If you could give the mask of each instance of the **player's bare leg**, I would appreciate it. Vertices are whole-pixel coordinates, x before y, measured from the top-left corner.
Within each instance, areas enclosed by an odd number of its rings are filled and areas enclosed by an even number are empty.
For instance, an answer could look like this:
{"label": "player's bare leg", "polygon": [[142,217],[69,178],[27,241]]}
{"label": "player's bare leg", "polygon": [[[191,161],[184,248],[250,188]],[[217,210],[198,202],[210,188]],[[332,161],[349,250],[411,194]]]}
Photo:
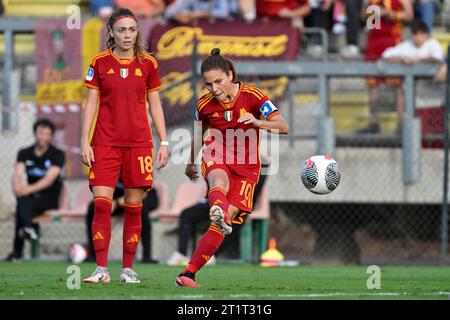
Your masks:
{"label": "player's bare leg", "polygon": [[[189,287],[198,288],[202,286],[195,281],[195,273],[201,268],[213,257],[223,241],[224,235],[213,222],[208,230],[199,241],[198,245],[192,256],[190,263],[186,268],[176,279],[176,285],[179,287]],[[228,211],[232,217],[236,216],[239,212],[238,208],[230,204]]]}

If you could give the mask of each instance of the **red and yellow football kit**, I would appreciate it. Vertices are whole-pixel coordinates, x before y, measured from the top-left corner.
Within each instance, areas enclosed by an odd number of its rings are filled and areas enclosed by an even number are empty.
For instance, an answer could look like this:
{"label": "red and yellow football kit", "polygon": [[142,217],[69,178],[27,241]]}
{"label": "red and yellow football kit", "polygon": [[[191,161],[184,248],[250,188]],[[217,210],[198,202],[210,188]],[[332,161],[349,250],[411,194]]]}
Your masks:
{"label": "red and yellow football kit", "polygon": [[92,165],[89,177],[90,186],[97,185],[115,187],[121,173],[125,188],[136,187],[152,187],[153,159],[153,143],[147,108],[147,94],[152,91],[159,90],[161,86],[157,61],[147,53],[142,53],[142,62],[135,57],[125,60],[119,58],[113,53],[111,48],[95,56],[88,70],[84,83],[87,87],[99,90],[99,105],[96,123],[91,144],[93,148],[95,160]]}
{"label": "red and yellow football kit", "polygon": [[[239,91],[233,102],[226,104],[222,104],[210,93],[203,96],[197,102],[197,119],[202,121],[202,125],[209,127],[202,152],[202,175],[206,178],[213,169],[223,169],[229,177],[230,186],[226,197],[229,203],[240,209],[245,214],[252,211],[254,189],[259,177],[261,165],[259,152],[260,140],[260,130],[250,125],[236,122],[240,116],[246,113],[252,113],[257,120],[264,116],[267,120],[280,113],[271,102],[265,93],[257,88],[240,82]],[[237,216],[235,220],[242,219],[242,214]],[[232,221],[237,224],[243,221]]]}
{"label": "red and yellow football kit", "polygon": [[[380,20],[380,28],[373,28],[369,30],[365,52],[365,61],[375,61],[381,58],[382,54],[387,48],[395,46],[402,41],[403,25],[402,21],[388,21],[383,16]],[[375,5],[382,6],[387,9],[395,12],[399,14],[404,11],[403,0],[370,0],[370,4]],[[384,82],[395,84],[401,83],[401,78],[396,78],[369,77],[366,82],[370,86],[378,85]]]}

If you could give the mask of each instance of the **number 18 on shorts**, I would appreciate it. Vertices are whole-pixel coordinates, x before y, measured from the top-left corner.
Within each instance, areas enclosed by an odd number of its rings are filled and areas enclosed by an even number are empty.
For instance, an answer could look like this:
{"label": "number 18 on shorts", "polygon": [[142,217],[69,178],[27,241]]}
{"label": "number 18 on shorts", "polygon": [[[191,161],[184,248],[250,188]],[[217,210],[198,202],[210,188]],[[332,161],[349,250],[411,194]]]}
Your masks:
{"label": "number 18 on shorts", "polygon": [[95,161],[92,165],[89,176],[89,182],[90,186],[108,186],[114,188],[120,176],[122,176],[122,181],[125,188],[152,187],[153,181],[153,148],[129,147],[93,146]]}

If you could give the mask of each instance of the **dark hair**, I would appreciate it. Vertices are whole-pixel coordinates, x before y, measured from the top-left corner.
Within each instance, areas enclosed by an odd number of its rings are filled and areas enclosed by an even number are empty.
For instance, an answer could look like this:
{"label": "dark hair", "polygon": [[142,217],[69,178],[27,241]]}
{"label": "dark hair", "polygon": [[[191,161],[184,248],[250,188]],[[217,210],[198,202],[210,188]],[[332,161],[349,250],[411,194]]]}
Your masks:
{"label": "dark hair", "polygon": [[[134,19],[137,24],[137,19],[133,12],[126,8],[117,8],[111,15],[108,20],[107,26],[108,26],[107,30],[106,41],[106,46],[108,49],[116,46],[114,38],[110,35],[110,31],[112,31],[114,23],[121,17],[125,17],[128,16]],[[133,47],[135,56],[138,58],[139,62],[142,62],[143,56],[142,56],[145,49],[145,45],[142,39],[141,31],[138,25],[138,31],[136,39]]]}
{"label": "dark hair", "polygon": [[232,82],[237,82],[237,74],[233,62],[228,59],[224,57],[220,54],[220,48],[215,48],[211,50],[211,54],[202,62],[201,68],[201,72],[202,76],[205,72],[216,69],[221,70],[227,74],[231,71],[233,76]]}
{"label": "dark hair", "polygon": [[33,125],[33,132],[36,133],[38,127],[41,127],[48,128],[51,130],[52,134],[53,135],[55,131],[55,126],[53,122],[48,119],[38,119]]}
{"label": "dark hair", "polygon": [[412,34],[416,34],[420,32],[421,32],[429,34],[430,32],[429,28],[427,24],[421,20],[414,20],[411,24],[411,28]]}

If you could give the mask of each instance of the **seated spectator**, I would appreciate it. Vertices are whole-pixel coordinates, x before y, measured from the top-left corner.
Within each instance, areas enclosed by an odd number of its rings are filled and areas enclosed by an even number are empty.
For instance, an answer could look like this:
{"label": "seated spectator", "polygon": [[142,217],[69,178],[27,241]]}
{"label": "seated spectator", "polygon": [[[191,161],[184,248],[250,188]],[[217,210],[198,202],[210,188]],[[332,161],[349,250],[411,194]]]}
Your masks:
{"label": "seated spectator", "polygon": [[[158,261],[152,259],[151,250],[151,222],[149,218],[149,213],[157,208],[158,202],[157,192],[155,188],[152,188],[152,190],[145,194],[142,203],[142,221],[141,242],[143,250],[143,254],[141,262],[146,263],[158,263]],[[96,262],[92,231],[91,228],[94,218],[94,201],[91,201],[88,207],[86,218],[86,225],[89,248],[87,261]],[[112,216],[119,216],[124,214],[124,207],[123,209],[125,191],[121,179],[120,178],[113,195]]]}
{"label": "seated spectator", "polygon": [[168,6],[164,14],[164,17],[178,22],[182,24],[188,24],[203,18],[212,18],[223,19],[237,15],[239,11],[238,0],[177,0]]}
{"label": "seated spectator", "polygon": [[311,9],[308,0],[256,0],[256,12],[258,17],[272,17],[287,18],[303,18],[311,13]]}
{"label": "seated spectator", "polygon": [[109,18],[113,11],[113,0],[91,0],[90,3],[90,8],[92,13],[100,18],[105,20]]}
{"label": "seated spectator", "polygon": [[[210,206],[207,199],[202,199],[200,202],[183,210],[180,215],[180,220],[178,230],[178,249],[171,255],[167,261],[167,265],[187,265],[189,261],[188,252],[188,245],[191,237],[195,236],[198,227],[203,226],[203,224],[206,229],[210,225],[209,214]],[[233,224],[233,232],[226,237],[222,245],[215,254],[219,255],[228,247],[237,241],[240,233],[240,229],[243,224]],[[254,190],[254,195],[253,204],[256,204],[260,195],[263,186],[266,180],[266,175],[260,175],[260,178]],[[267,163],[267,159],[262,159],[263,163],[263,167],[268,167],[271,165]],[[214,256],[210,259],[209,264],[215,264],[215,258]],[[192,249],[192,253],[195,249],[195,243]]]}
{"label": "seated spectator", "polygon": [[[29,147],[20,150],[18,154],[13,176],[13,191],[17,198],[15,231],[13,251],[8,256],[5,260],[13,262],[22,259],[23,255],[24,239],[38,240],[38,235],[35,230],[32,222],[32,218],[42,215],[46,210],[58,208],[63,179],[63,174],[62,169],[65,162],[65,156],[63,152],[51,144],[55,130],[55,126],[50,120],[44,119],[40,119],[34,123],[33,128],[35,139],[35,143]],[[27,182],[24,182],[26,176]]]}
{"label": "seated spectator", "polygon": [[114,0],[115,7],[121,7],[130,9],[138,18],[155,18],[162,15],[165,8],[165,4],[163,0]]}
{"label": "seated spectator", "polygon": [[[423,62],[442,63],[444,57],[442,48],[437,40],[430,38],[429,28],[422,20],[416,20],[411,24],[412,40],[406,40],[393,47],[386,49],[382,54],[382,58],[387,61],[393,63],[404,63],[409,65]],[[397,134],[401,134],[401,123],[403,119],[405,105],[403,88],[402,83],[396,85],[398,125]],[[376,113],[376,110],[371,111]]]}
{"label": "seated spectator", "polygon": [[435,17],[439,12],[439,9],[438,0],[416,0],[414,4],[414,11],[417,18],[420,19],[426,23],[430,31],[431,34]]}

